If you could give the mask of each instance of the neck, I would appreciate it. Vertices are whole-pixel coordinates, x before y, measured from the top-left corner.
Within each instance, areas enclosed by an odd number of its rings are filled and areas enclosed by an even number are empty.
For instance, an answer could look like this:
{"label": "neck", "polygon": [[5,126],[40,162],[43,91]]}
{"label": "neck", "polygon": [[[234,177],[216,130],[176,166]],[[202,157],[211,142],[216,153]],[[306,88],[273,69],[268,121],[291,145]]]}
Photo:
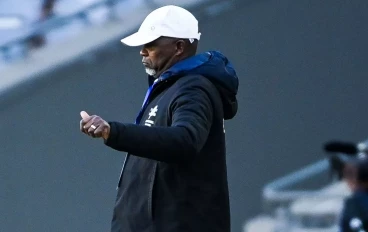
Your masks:
{"label": "neck", "polygon": [[156,79],[161,76],[161,74],[168,70],[173,66],[181,61],[186,59],[190,57],[189,55],[184,55],[180,57],[173,57],[168,60],[161,70],[157,71],[155,75],[154,76],[155,80]]}

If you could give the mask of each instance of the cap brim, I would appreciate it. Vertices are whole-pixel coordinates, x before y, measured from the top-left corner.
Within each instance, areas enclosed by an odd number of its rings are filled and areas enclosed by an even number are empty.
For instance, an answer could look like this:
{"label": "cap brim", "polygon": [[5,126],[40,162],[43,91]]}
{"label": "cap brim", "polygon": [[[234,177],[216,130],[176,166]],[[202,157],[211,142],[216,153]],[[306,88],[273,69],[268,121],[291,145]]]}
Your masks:
{"label": "cap brim", "polygon": [[138,32],[135,33],[122,39],[121,42],[126,45],[131,46],[141,46],[151,42],[159,38],[161,36],[153,35],[144,35]]}

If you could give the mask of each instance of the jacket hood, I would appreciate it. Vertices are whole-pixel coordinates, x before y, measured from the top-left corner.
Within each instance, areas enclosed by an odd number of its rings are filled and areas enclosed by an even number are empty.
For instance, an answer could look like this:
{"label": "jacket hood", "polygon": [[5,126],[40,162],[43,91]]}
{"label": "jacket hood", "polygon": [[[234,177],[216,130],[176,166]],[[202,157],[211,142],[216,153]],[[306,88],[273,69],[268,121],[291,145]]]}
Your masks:
{"label": "jacket hood", "polygon": [[238,107],[236,95],[238,90],[239,81],[235,71],[231,63],[224,55],[217,51],[211,51],[199,54],[179,62],[163,73],[158,79],[160,80],[166,80],[170,78],[175,76],[194,75],[200,75],[205,77],[209,79],[217,88],[221,96],[223,104],[224,116],[225,120],[233,118],[236,115]]}

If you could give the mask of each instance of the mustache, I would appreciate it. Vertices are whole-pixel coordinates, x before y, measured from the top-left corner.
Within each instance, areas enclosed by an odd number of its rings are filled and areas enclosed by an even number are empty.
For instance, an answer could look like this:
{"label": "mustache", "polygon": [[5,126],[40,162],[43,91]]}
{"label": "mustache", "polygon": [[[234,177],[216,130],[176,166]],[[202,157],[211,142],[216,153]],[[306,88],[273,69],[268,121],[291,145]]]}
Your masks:
{"label": "mustache", "polygon": [[147,61],[149,60],[142,60],[142,64],[146,67],[153,68],[153,65],[149,62]]}

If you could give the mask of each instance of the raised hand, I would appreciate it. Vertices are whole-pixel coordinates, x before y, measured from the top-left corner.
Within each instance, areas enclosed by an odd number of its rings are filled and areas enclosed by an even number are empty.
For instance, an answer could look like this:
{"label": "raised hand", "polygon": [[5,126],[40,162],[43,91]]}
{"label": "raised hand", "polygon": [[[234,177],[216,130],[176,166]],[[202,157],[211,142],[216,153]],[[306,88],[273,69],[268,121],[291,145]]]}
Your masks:
{"label": "raised hand", "polygon": [[109,136],[110,132],[110,125],[104,120],[99,116],[95,115],[90,116],[87,112],[81,110],[80,114],[81,118],[82,118],[80,122],[80,131],[94,138],[102,138],[105,140],[107,140]]}

